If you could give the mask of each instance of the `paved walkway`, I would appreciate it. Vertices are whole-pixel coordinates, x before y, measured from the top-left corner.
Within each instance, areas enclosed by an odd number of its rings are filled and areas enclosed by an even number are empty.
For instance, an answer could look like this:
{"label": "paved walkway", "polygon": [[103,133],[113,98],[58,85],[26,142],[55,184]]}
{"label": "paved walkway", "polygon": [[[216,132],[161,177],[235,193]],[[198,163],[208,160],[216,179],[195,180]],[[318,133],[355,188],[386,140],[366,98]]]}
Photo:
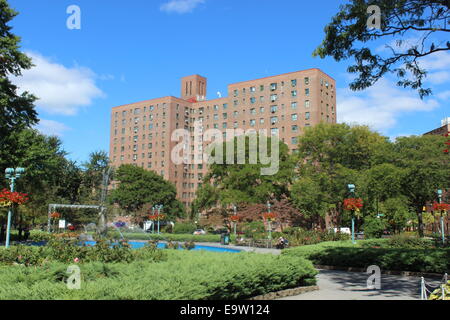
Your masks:
{"label": "paved walkway", "polygon": [[212,242],[196,242],[195,244],[207,246],[218,247],[222,248],[235,249],[248,252],[265,253],[269,253],[277,255],[281,254],[281,250],[276,249],[264,248],[259,248],[243,246],[225,245],[221,245],[220,243]]}
{"label": "paved walkway", "polygon": [[[319,270],[319,274],[317,275],[319,290],[295,296],[286,297],[279,300],[420,300],[420,277],[409,277],[394,275],[381,275],[381,290],[368,290],[366,282],[369,276],[365,273],[328,270]],[[427,283],[438,286],[439,281],[436,279],[426,279]]]}

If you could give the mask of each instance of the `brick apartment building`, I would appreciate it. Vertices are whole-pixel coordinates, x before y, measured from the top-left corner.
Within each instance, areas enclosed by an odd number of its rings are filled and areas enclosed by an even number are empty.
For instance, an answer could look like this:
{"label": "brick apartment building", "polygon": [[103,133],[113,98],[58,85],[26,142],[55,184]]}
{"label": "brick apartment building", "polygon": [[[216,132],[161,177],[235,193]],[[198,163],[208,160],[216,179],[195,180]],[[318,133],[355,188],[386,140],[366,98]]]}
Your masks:
{"label": "brick apartment building", "polygon": [[441,127],[437,128],[426,133],[423,135],[444,135],[450,133],[450,117],[444,118],[446,119],[441,120]]}
{"label": "brick apartment building", "polygon": [[[217,129],[225,134],[225,130],[236,128],[246,130],[253,129],[257,130],[266,129],[270,135],[278,133],[280,139],[286,143],[291,151],[296,150],[298,137],[302,132],[303,128],[323,122],[336,123],[336,81],[319,69],[308,69],[254,80],[235,83],[228,86],[228,97],[210,100],[206,100],[207,90],[207,79],[198,75],[181,78],[181,94],[179,98],[170,96],[128,104],[112,108],[110,139],[110,158],[113,166],[117,167],[123,164],[133,164],[154,171],[176,185],[178,197],[188,208],[194,199],[195,193],[207,171],[206,164],[176,164],[171,161],[171,152],[179,142],[171,140],[172,132],[177,129],[185,129],[192,133],[194,129],[194,123],[201,124],[202,130]],[[199,140],[200,150],[204,149],[208,143]]]}

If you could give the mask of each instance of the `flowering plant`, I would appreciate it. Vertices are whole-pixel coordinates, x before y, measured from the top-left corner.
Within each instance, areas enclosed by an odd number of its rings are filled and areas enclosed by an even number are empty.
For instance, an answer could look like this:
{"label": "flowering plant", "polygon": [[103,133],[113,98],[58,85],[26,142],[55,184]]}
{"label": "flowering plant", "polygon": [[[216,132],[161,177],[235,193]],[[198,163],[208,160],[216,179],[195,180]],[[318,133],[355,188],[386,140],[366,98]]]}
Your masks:
{"label": "flowering plant", "polygon": [[230,218],[231,221],[234,222],[238,222],[240,219],[241,218],[237,215],[232,215]]}
{"label": "flowering plant", "polygon": [[24,193],[14,192],[8,191],[7,189],[3,189],[0,193],[0,206],[4,207],[9,206],[12,204],[16,204],[20,205],[23,204],[29,200],[28,195]]}
{"label": "flowering plant", "polygon": [[270,221],[268,222],[273,221],[276,219],[277,215],[275,213],[271,212],[266,212],[268,213],[264,213],[263,216],[264,219]]}
{"label": "flowering plant", "polygon": [[57,219],[61,217],[61,214],[57,212],[52,213],[51,216],[50,214],[51,218]]}
{"label": "flowering plant", "polygon": [[114,224],[117,228],[121,228],[125,227],[126,223],[122,221],[117,221],[119,222],[115,222]]}
{"label": "flowering plant", "polygon": [[435,211],[439,211],[446,212],[450,210],[450,204],[443,203],[439,203],[435,202],[433,205],[433,210]]}
{"label": "flowering plant", "polygon": [[149,215],[149,220],[154,221],[156,220],[157,221],[165,219],[165,216],[162,214],[155,214],[153,215]]}
{"label": "flowering plant", "polygon": [[346,198],[348,199],[344,199],[344,210],[353,210],[357,212],[359,212],[362,207],[363,207],[363,203],[362,199],[358,198]]}

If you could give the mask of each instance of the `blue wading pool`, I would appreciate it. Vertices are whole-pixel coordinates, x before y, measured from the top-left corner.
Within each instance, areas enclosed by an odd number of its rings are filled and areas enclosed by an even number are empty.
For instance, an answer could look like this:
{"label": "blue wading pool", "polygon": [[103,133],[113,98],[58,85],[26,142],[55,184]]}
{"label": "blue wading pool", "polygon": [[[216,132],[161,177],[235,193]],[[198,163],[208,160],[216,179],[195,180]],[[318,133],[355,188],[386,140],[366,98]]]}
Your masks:
{"label": "blue wading pool", "polygon": [[[241,250],[235,249],[218,247],[210,246],[199,245],[195,245],[194,249],[191,250],[203,250],[217,252],[229,252],[236,253],[241,252]],[[145,246],[146,242],[128,241],[130,242],[128,242],[132,249],[136,249],[141,248]],[[94,241],[84,241],[84,244],[89,246],[93,246],[97,243]],[[158,248],[163,249],[166,247],[166,243],[158,243]],[[181,246],[180,249],[182,249]]]}

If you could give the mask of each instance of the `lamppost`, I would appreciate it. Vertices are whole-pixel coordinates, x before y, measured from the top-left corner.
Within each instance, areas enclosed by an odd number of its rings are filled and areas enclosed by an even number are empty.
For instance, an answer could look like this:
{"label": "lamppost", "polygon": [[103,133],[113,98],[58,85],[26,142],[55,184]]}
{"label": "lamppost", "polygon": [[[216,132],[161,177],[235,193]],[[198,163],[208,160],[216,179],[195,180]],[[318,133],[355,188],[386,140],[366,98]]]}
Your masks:
{"label": "lamppost", "polygon": [[[237,213],[237,209],[236,205],[233,205],[234,216],[236,217]],[[236,238],[236,229],[237,221],[234,221],[234,235]]]}
{"label": "lamppost", "polygon": [[[269,230],[269,240],[272,240],[271,229],[272,229],[271,226],[271,221],[269,218],[268,222]],[[269,215],[271,212],[271,205],[269,201],[267,203],[268,211]]]}
{"label": "lamppost", "polygon": [[158,222],[157,233],[160,234],[160,214],[163,207],[163,205],[156,205],[155,207],[157,211],[158,209]]}
{"label": "lamppost", "polygon": [[[154,234],[154,228],[155,222],[156,221],[152,220],[152,234]],[[152,210],[152,216],[154,219],[155,212],[155,208],[153,205]]]}
{"label": "lamppost", "polygon": [[[355,244],[355,219],[354,208],[352,211],[352,243]],[[351,193],[353,197],[354,199],[355,189],[355,185],[353,184],[348,184],[348,188],[350,193]]]}
{"label": "lamppost", "polygon": [[[21,176],[25,171],[25,169],[23,168],[17,168],[15,169],[11,168],[7,168],[5,171],[5,177],[10,180],[10,191],[14,193],[15,181],[15,180]],[[11,204],[8,211],[7,226],[6,240],[5,247],[9,249],[10,237],[11,222],[12,216],[12,204]]]}
{"label": "lamppost", "polygon": [[[445,240],[444,223],[444,210],[441,209],[440,215],[441,229],[442,239],[442,243],[445,244]],[[442,202],[442,196],[443,192],[440,188],[439,190],[437,190],[438,199],[438,203],[441,204]]]}

